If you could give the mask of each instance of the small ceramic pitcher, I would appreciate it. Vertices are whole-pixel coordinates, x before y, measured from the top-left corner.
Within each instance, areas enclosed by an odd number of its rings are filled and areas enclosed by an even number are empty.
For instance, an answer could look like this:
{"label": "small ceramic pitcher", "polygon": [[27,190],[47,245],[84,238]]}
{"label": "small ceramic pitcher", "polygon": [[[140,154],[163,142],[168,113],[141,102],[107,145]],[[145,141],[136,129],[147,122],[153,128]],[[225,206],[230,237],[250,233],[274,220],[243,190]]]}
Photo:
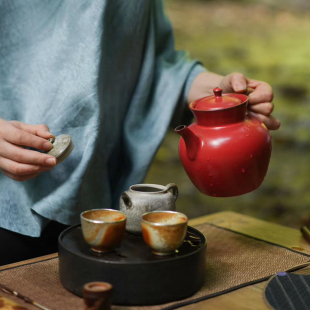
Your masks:
{"label": "small ceramic pitcher", "polygon": [[[174,183],[170,183],[165,186],[154,184],[139,184],[133,185],[126,191],[121,195],[120,202],[120,211],[126,214],[127,217],[126,230],[131,233],[140,235],[142,234],[141,225],[141,218],[144,213],[154,211],[176,211],[175,202],[178,196],[178,188]],[[169,191],[172,190],[172,193]]]}

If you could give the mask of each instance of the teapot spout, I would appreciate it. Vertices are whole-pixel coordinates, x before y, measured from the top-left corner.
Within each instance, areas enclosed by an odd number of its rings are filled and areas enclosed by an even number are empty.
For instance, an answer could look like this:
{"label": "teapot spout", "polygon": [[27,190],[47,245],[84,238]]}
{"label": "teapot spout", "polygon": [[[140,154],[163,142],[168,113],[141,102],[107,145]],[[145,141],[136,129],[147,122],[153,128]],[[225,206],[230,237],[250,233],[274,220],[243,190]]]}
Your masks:
{"label": "teapot spout", "polygon": [[175,132],[179,134],[183,137],[184,140],[186,145],[186,149],[187,155],[190,160],[194,160],[195,159],[201,144],[200,138],[194,133],[193,132],[191,129],[184,125],[181,125],[175,128]]}

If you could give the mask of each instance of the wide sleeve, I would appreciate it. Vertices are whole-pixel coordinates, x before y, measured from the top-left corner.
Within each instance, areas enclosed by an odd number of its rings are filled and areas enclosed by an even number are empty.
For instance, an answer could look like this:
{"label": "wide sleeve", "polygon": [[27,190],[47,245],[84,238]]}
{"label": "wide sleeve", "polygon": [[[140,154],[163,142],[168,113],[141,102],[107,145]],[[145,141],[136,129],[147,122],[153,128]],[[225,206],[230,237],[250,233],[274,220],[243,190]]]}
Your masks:
{"label": "wide sleeve", "polygon": [[[189,91],[194,80],[199,73],[206,71],[202,64],[199,60],[193,60],[187,51],[177,51],[175,48],[174,35],[171,23],[164,9],[163,0],[156,0],[154,3],[154,7],[153,11],[154,17],[155,37],[156,43],[156,51],[157,63],[158,69],[163,68],[163,69],[169,67],[169,65],[184,66],[184,68],[187,72],[182,86],[179,100],[175,110],[182,109],[186,102]],[[174,78],[179,80],[179,76],[175,75]]]}
{"label": "wide sleeve", "polygon": [[[146,33],[145,37],[143,57],[141,61],[138,79],[125,117],[123,137],[122,176],[118,178],[118,189],[125,190],[131,185],[142,181],[165,135],[173,117],[184,109],[186,98],[192,82],[199,73],[206,70],[199,61],[190,59],[188,52],[175,50],[173,33],[171,24],[164,11],[163,4],[161,0],[150,1],[150,7]],[[114,196],[119,198],[119,191]]]}

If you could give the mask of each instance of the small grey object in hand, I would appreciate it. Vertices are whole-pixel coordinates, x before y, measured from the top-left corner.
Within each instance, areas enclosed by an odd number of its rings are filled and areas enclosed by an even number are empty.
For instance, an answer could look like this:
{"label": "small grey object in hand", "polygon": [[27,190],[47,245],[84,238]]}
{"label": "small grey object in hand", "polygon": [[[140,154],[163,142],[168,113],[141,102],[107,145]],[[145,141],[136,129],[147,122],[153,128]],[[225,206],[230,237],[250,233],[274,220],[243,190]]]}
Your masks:
{"label": "small grey object in hand", "polygon": [[61,163],[64,160],[69,156],[72,151],[74,147],[71,136],[69,135],[64,134],[57,136],[54,140],[54,138],[49,139],[49,140],[53,145],[52,149],[51,150],[46,153],[57,158],[57,164]]}

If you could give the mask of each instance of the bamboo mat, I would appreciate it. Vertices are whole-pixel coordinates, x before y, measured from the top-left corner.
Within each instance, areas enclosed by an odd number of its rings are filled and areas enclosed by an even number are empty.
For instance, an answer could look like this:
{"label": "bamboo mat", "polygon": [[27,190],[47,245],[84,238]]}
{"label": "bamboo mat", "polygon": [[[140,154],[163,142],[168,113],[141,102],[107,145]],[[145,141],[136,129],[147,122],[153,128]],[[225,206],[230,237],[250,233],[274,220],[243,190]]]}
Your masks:
{"label": "bamboo mat", "polygon": [[[278,272],[287,270],[297,265],[310,261],[310,257],[300,253],[221,228],[208,224],[203,224],[195,227],[205,235],[207,239],[207,254],[204,285],[198,292],[189,298],[162,305],[129,307],[112,305],[112,310],[153,310],[172,309],[225,293],[232,290],[254,283],[264,280]],[[14,268],[0,271],[0,283],[7,286],[32,299],[51,310],[80,310],[84,309],[83,300],[66,290],[59,281],[58,272],[58,258],[51,259]],[[15,297],[5,294],[5,296],[17,302],[29,310],[37,310],[38,308],[27,304]]]}

